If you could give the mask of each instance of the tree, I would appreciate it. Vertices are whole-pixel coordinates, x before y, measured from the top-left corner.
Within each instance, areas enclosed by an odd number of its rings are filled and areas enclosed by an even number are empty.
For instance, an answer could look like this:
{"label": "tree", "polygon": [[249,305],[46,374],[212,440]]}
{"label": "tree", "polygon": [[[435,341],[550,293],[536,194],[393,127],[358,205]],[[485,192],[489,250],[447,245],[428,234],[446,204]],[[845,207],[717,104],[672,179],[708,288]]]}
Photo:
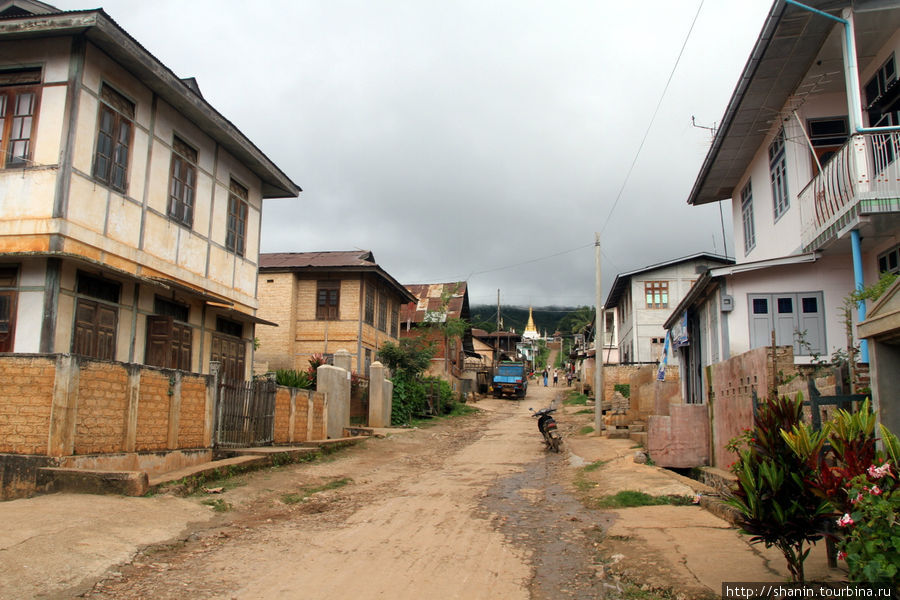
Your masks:
{"label": "tree", "polygon": [[422,413],[425,406],[425,388],[420,379],[422,374],[428,367],[434,352],[433,346],[421,337],[402,338],[398,344],[384,342],[375,357],[390,370],[393,387],[391,419],[391,425],[409,425],[413,415]]}

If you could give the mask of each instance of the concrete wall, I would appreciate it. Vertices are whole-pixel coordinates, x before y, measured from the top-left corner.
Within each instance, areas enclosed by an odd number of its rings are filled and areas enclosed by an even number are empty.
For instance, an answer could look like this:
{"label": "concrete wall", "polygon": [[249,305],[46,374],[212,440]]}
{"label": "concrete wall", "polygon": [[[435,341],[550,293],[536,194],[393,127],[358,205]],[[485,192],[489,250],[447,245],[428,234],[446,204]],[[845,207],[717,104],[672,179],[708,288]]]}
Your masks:
{"label": "concrete wall", "polygon": [[713,365],[708,368],[710,392],[709,399],[712,426],[710,439],[712,466],[727,468],[737,457],[725,448],[730,440],[740,435],[743,430],[753,426],[753,407],[752,394],[755,389],[759,398],[765,398],[769,390],[782,374],[788,375],[794,373],[794,366],[792,348],[785,346],[775,348],[774,366],[772,348],[758,348]]}
{"label": "concrete wall", "polygon": [[709,417],[707,405],[669,405],[669,415],[652,415],[648,421],[648,452],[653,461],[659,466],[677,468],[688,468],[709,465]]}

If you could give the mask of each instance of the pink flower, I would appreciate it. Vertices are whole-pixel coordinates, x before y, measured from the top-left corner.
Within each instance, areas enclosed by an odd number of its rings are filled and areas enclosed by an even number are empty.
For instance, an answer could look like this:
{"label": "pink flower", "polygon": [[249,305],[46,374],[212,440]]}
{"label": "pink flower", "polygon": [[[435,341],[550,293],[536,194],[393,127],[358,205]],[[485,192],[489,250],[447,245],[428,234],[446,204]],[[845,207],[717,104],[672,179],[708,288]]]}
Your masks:
{"label": "pink flower", "polygon": [[873,479],[879,479],[887,475],[891,475],[890,463],[886,463],[879,467],[875,467],[875,465],[870,466],[867,471],[869,476]]}
{"label": "pink flower", "polygon": [[843,527],[853,525],[854,521],[848,513],[845,513],[841,518],[837,520],[837,525]]}
{"label": "pink flower", "polygon": [[840,560],[846,560],[847,555],[846,552],[842,551],[838,551],[837,555],[837,559]]}
{"label": "pink flower", "polygon": [[869,490],[870,494],[875,495],[877,496],[882,494],[882,490],[876,485]]}
{"label": "pink flower", "polygon": [[862,493],[861,492],[857,494],[855,498],[851,499],[851,504],[855,504],[859,502],[863,497]]}

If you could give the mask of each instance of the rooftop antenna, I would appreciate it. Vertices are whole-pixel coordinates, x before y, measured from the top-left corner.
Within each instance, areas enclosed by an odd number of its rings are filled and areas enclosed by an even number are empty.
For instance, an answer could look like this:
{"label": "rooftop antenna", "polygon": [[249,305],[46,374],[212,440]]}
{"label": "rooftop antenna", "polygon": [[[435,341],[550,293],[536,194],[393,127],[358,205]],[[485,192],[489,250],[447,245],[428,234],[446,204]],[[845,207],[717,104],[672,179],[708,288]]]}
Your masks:
{"label": "rooftop antenna", "polygon": [[695,116],[692,115],[691,120],[692,118],[692,127],[699,128],[709,130],[711,135],[711,139],[714,139],[717,131],[717,124],[714,122],[712,126],[708,126],[702,125],[697,124]]}

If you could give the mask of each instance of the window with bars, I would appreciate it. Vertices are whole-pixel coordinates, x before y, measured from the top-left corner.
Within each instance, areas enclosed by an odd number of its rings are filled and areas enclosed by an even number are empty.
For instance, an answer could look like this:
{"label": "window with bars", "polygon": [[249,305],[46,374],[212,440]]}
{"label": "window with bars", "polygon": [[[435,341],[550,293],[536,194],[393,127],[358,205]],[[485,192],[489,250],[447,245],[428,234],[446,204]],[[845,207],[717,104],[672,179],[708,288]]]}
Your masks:
{"label": "window with bars", "polygon": [[133,125],[135,105],[118,92],[105,84],[101,87],[97,137],[93,171],[94,178],[114,189],[124,193],[127,187],[127,173],[133,134]]}
{"label": "window with bars", "polygon": [[668,308],[668,281],[647,281],[645,285],[646,308]]}
{"label": "window with bars", "polygon": [[743,230],[745,256],[749,254],[755,246],[755,227],[753,209],[753,203],[751,182],[749,180],[741,193],[742,230]]}
{"label": "window with bars", "polygon": [[773,198],[773,207],[774,217],[776,221],[787,211],[790,205],[788,193],[786,169],[785,136],[783,128],[779,130],[768,150],[769,158],[771,182]]}
{"label": "window with bars", "polygon": [[174,220],[189,227],[192,227],[196,181],[197,151],[175,136],[173,144],[170,173],[170,184],[168,210],[168,216]]}
{"label": "window with bars", "polygon": [[326,281],[317,281],[317,297],[316,318],[319,320],[339,320],[340,287],[340,281]]}
{"label": "window with bars", "polygon": [[367,286],[365,294],[365,303],[364,322],[369,325],[374,325],[375,313],[375,291],[371,286]]}
{"label": "window with bars", "polygon": [[37,112],[41,78],[41,68],[33,69],[0,70],[0,167],[11,168],[28,166],[31,161],[32,139]]}
{"label": "window with bars", "polygon": [[248,209],[248,192],[246,188],[232,180],[230,184],[226,238],[226,248],[239,256],[244,256]]}

